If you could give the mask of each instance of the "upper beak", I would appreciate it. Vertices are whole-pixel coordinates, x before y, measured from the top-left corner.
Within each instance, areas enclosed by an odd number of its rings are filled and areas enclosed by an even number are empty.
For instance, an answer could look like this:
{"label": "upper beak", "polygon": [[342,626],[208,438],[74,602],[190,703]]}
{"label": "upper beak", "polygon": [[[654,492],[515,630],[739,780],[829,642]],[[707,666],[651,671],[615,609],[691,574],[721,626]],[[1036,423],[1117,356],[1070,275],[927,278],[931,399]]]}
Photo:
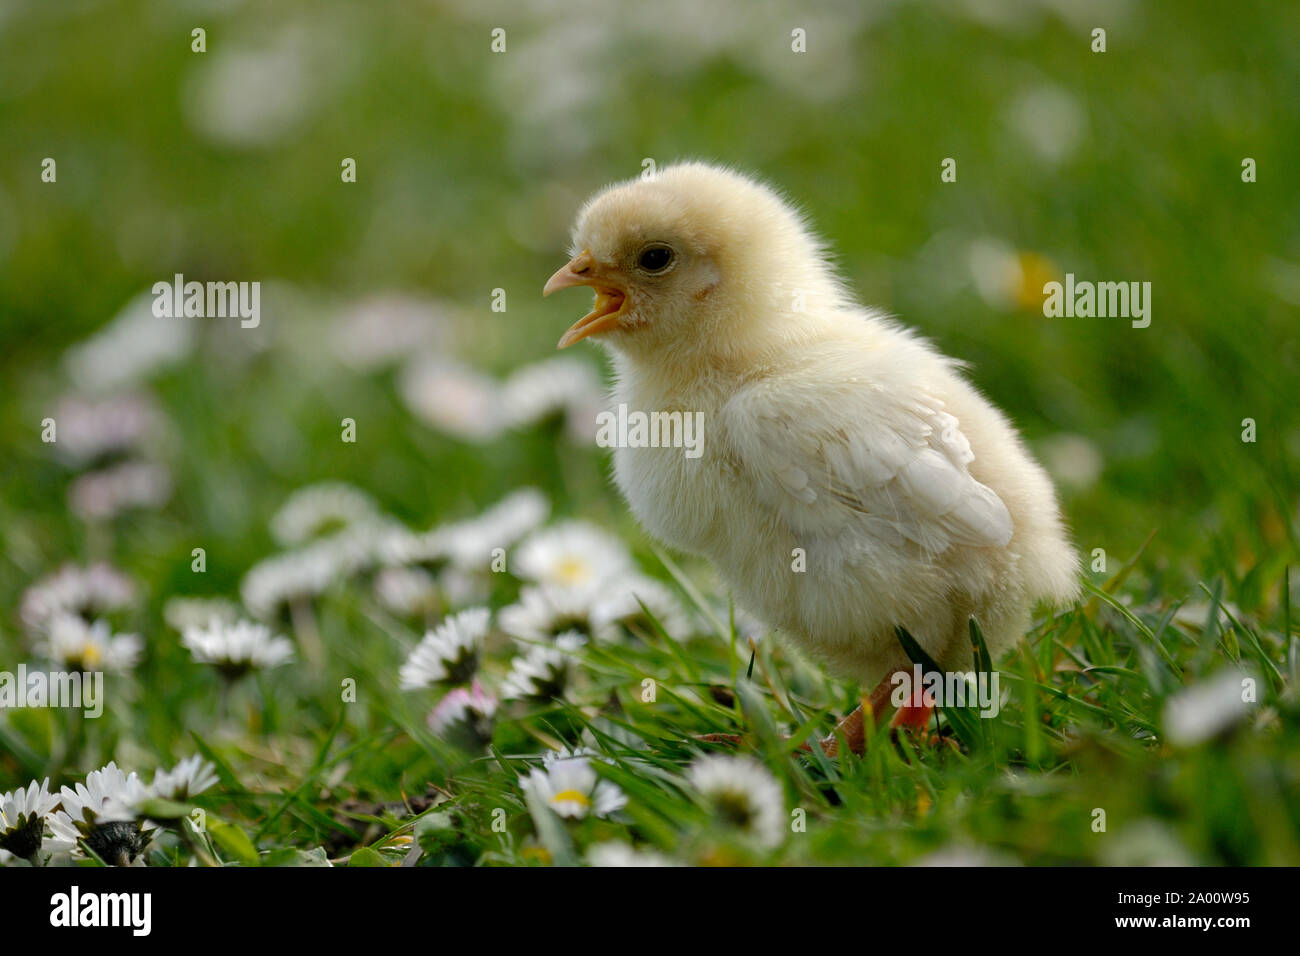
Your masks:
{"label": "upper beak", "polygon": [[627,300],[626,292],[592,256],[585,250],[550,277],[543,289],[543,297],[557,290],[575,286],[589,286],[595,288],[597,294],[594,309],[571,326],[558,342],[557,349],[563,349],[589,336],[611,330],[617,326]]}

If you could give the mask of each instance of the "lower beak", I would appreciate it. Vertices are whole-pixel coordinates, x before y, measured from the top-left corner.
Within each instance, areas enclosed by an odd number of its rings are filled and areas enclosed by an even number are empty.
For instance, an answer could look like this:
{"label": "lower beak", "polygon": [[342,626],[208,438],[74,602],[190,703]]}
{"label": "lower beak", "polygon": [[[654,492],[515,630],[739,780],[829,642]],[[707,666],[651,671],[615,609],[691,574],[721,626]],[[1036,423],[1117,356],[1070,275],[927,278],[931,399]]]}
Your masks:
{"label": "lower beak", "polygon": [[627,302],[626,292],[610,279],[604,270],[599,267],[588,251],[584,251],[550,277],[543,289],[543,297],[559,289],[577,286],[589,286],[596,290],[596,300],[593,310],[573,324],[564,334],[557,344],[557,349],[564,349],[585,338],[617,328]]}

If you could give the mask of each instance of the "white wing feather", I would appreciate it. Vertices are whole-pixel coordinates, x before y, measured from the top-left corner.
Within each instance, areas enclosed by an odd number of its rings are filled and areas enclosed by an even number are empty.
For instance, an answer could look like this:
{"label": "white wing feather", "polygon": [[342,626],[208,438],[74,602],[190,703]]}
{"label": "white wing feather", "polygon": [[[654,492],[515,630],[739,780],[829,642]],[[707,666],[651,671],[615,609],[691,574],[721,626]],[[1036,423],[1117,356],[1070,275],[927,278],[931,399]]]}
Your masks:
{"label": "white wing feather", "polygon": [[955,418],[931,395],[900,396],[883,386],[857,386],[850,388],[826,387],[776,393],[761,384],[742,389],[730,399],[723,411],[724,425],[740,468],[755,482],[760,498],[800,534],[833,532],[853,520],[884,539],[912,541],[931,553],[942,553],[952,545],[1005,546],[1013,535],[1009,510],[993,490],[973,478],[968,467],[975,457]]}

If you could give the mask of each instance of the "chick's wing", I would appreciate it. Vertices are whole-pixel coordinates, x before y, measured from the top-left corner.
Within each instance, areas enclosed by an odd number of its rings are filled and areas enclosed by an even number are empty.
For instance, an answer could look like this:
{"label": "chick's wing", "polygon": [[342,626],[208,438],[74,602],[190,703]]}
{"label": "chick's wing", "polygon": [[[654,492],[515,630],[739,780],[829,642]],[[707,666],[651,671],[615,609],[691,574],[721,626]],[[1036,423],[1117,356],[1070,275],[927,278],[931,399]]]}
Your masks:
{"label": "chick's wing", "polygon": [[941,553],[953,544],[1004,547],[1013,535],[1010,513],[995,492],[969,474],[974,454],[955,417],[945,411],[941,401],[922,392],[845,380],[806,384],[758,383],[739,389],[722,409],[723,428],[736,468],[752,482],[760,501],[779,515],[797,533],[812,535],[842,533],[847,524],[889,542],[911,541],[930,553]]}

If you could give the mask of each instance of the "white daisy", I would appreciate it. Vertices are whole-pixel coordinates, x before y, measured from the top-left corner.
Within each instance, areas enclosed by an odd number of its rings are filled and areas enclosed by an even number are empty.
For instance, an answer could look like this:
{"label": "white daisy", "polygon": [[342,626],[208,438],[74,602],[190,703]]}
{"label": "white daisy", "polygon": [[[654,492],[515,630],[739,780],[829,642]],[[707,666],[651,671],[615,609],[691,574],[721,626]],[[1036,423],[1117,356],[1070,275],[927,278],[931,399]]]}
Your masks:
{"label": "white daisy", "polygon": [[1247,681],[1257,679],[1245,671],[1230,668],[1180,690],[1168,698],[1163,709],[1163,723],[1167,739],[1176,746],[1190,747],[1222,734],[1247,717],[1255,706],[1246,693]]}
{"label": "white daisy", "polygon": [[173,769],[157,771],[148,791],[153,796],[172,801],[184,801],[208,789],[218,781],[214,765],[199,755],[194,755],[181,761]]}
{"label": "white daisy", "polygon": [[776,779],[764,765],[750,757],[727,755],[706,755],[695,760],[689,768],[688,779],[721,824],[740,831],[760,846],[771,847],[781,843],[785,833],[785,794]]}
{"label": "white daisy", "polygon": [[352,304],[337,317],[329,332],[330,345],[336,357],[350,367],[363,371],[375,370],[405,358],[414,353],[439,346],[445,337],[448,307],[440,302],[416,298],[398,293],[373,296]]}
{"label": "white daisy", "polygon": [[141,639],[133,634],[113,635],[107,621],[100,619],[91,624],[76,615],[64,614],[53,619],[47,627],[46,638],[37,644],[36,649],[41,655],[68,670],[95,671],[127,671],[138,662],[143,647]]}
{"label": "white daisy", "polygon": [[512,571],[520,578],[534,582],[569,587],[595,587],[617,576],[635,570],[631,558],[621,541],[603,530],[586,522],[571,520],[533,533],[519,547],[514,557]]}
{"label": "white daisy", "polygon": [[168,626],[181,633],[193,628],[211,626],[214,622],[227,625],[235,623],[240,617],[240,610],[234,602],[222,597],[199,597],[177,596],[168,599],[163,608],[163,617]]}
{"label": "white daisy", "polygon": [[281,636],[274,636],[267,625],[244,620],[229,625],[214,620],[205,627],[191,627],[184,632],[181,642],[191,653],[195,661],[214,666],[223,676],[233,680],[255,669],[268,669],[287,662],[294,656],[294,648],[289,640]]}
{"label": "white daisy", "polygon": [[272,517],[270,527],[273,537],[282,545],[298,545],[323,534],[360,522],[373,520],[378,514],[378,509],[373,499],[362,490],[343,482],[321,482],[296,490]]}
{"label": "white daisy", "polygon": [[573,752],[562,751],[545,760],[542,768],[531,770],[528,776],[521,780],[522,788],[564,818],[581,819],[591,813],[599,817],[607,817],[626,806],[628,798],[616,784],[599,777],[592,766],[590,753],[581,750]]}
{"label": "white daisy", "polygon": [[593,615],[601,628],[617,624],[649,634],[652,630],[647,610],[669,635],[679,639],[687,635],[690,625],[690,619],[672,591],[662,582],[644,575],[632,574],[618,578],[603,588],[596,602]]}
{"label": "white daisy", "polygon": [[42,783],[31,782],[27,788],[20,788],[0,795],[0,848],[21,858],[33,860],[41,849],[44,836],[46,818],[59,803],[59,795],[49,793],[47,777]]}
{"label": "white daisy", "polygon": [[609,641],[617,637],[617,631],[608,620],[603,620],[595,615],[599,592],[590,588],[566,588],[549,585],[524,587],[521,591],[518,602],[502,609],[498,616],[499,625],[504,632],[527,643],[541,643],[569,631],[576,631],[596,641]]}
{"label": "white daisy", "polygon": [[490,611],[486,608],[472,608],[447,618],[433,630],[428,632],[400,669],[400,685],[403,690],[423,688],[438,683],[462,683],[472,676],[477,667],[479,649],[483,638],[489,631]]}
{"label": "white daisy", "polygon": [[181,360],[192,351],[199,323],[194,316],[159,317],[153,314],[154,295],[151,289],[140,293],[130,300],[111,321],[96,331],[92,336],[69,349],[62,360],[69,379],[88,389],[102,391],[136,384],[163,368]]}
{"label": "white daisy", "polygon": [[153,825],[137,817],[135,808],[151,795],[136,773],[124,774],[112,761],[100,770],[89,772],[85,782],[60,788],[62,809],[49,818],[50,831],[56,839],[76,843],[80,837],[101,858],[112,865],[127,866],[146,848],[152,837]]}
{"label": "white daisy", "polygon": [[404,617],[419,617],[437,608],[439,601],[436,581],[428,571],[421,567],[399,567],[384,567],[376,573],[373,585],[376,598],[381,605],[392,613]]}
{"label": "white daisy", "polygon": [[171,497],[173,486],[171,473],[165,466],[152,462],[131,460],[119,463],[100,470],[81,475],[69,486],[68,499],[70,511],[86,521],[106,521],[130,509],[151,510],[161,508]]}
{"label": "white daisy", "polygon": [[488,441],[500,434],[503,424],[498,385],[493,379],[472,369],[441,357],[424,357],[413,361],[402,370],[399,385],[404,401],[413,413],[435,428],[465,440],[480,442]]}
{"label": "white daisy", "polygon": [[152,399],[143,393],[101,397],[65,396],[55,408],[52,416],[57,424],[53,451],[66,464],[79,468],[96,460],[129,451],[145,449],[162,433],[165,419]]}
{"label": "white daisy", "polygon": [[502,385],[500,398],[503,420],[509,426],[531,425],[555,414],[563,416],[569,435],[576,441],[594,442],[596,415],[602,406],[603,390],[597,374],[589,364],[574,358],[559,357],[528,364],[511,373]]}
{"label": "white daisy", "polygon": [[483,570],[490,568],[494,549],[507,549],[545,520],[549,512],[549,503],[541,492],[533,488],[523,488],[511,493],[476,517],[446,526],[439,532],[446,554],[454,566],[464,569]]}
{"label": "white daisy", "polygon": [[454,688],[447,693],[429,715],[428,724],[432,732],[439,737],[467,748],[474,745],[484,746],[491,741],[493,720],[498,706],[497,698],[485,689],[475,680],[469,688],[461,687]]}
{"label": "white daisy", "polygon": [[621,841],[608,841],[592,845],[587,852],[588,863],[594,867],[672,867],[680,864],[654,850],[634,847]]}
{"label": "white daisy", "polygon": [[547,700],[562,698],[571,679],[573,670],[573,655],[586,641],[582,635],[571,631],[557,637],[554,646],[535,645],[513,659],[510,671],[501,684],[502,699]]}
{"label": "white daisy", "polygon": [[129,606],[135,598],[135,589],[130,579],[107,564],[101,563],[86,567],[81,567],[69,564],[32,585],[24,593],[21,605],[21,617],[30,629],[41,631],[54,619],[70,613],[86,617],[117,611]]}

